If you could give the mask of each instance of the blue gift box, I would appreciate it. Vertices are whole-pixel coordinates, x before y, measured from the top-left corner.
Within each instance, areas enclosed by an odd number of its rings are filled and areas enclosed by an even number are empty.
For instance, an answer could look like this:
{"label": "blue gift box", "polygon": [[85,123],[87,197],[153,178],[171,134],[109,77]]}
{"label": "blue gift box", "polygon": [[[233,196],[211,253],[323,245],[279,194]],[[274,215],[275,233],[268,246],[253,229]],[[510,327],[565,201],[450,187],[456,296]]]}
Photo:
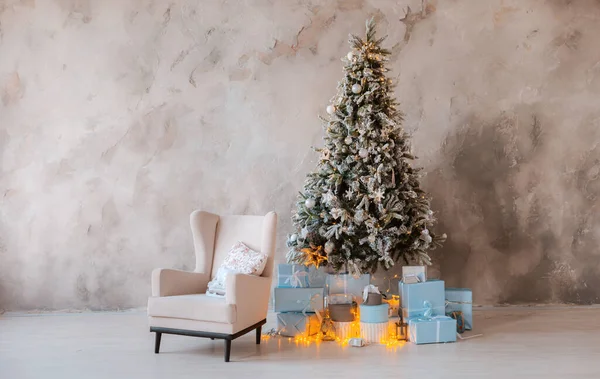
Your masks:
{"label": "blue gift box", "polygon": [[288,337],[294,337],[300,335],[310,336],[316,334],[320,328],[320,324],[318,318],[315,314],[305,314],[297,312],[289,312],[285,313],[281,313],[277,314],[277,331],[280,335]]}
{"label": "blue gift box", "polygon": [[370,284],[370,274],[364,274],[358,277],[347,274],[337,274],[333,275],[329,274],[326,281],[328,289],[328,294],[342,294],[351,295],[354,301],[360,304],[363,300],[363,291],[366,286]]}
{"label": "blue gift box", "polygon": [[456,320],[446,316],[436,316],[429,318],[411,318],[408,322],[408,333],[410,341],[416,344],[455,342],[456,340]]}
{"label": "blue gift box", "polygon": [[315,266],[310,266],[308,269],[308,286],[313,287],[322,288],[326,286],[326,279],[328,275],[323,267],[316,268]]}
{"label": "blue gift box", "polygon": [[400,302],[403,316],[406,320],[413,317],[426,316],[432,316],[445,315],[445,300],[444,281],[440,280],[432,280],[421,283],[416,283],[408,284],[400,282],[399,284]]}
{"label": "blue gift box", "polygon": [[389,311],[389,305],[386,303],[378,305],[368,305],[362,304],[359,306],[360,312],[360,321],[366,323],[387,323],[389,317],[388,313]]}
{"label": "blue gift box", "polygon": [[464,324],[466,330],[472,330],[473,324],[472,301],[472,290],[465,288],[447,288],[445,291],[446,308],[445,309],[446,315],[454,311],[458,311],[462,312]]}
{"label": "blue gift box", "polygon": [[306,266],[297,264],[279,264],[277,272],[277,287],[286,288],[309,287],[308,278],[308,270]]}
{"label": "blue gift box", "polygon": [[274,288],[274,308],[275,312],[312,312],[312,313],[323,310],[323,306],[324,288]]}

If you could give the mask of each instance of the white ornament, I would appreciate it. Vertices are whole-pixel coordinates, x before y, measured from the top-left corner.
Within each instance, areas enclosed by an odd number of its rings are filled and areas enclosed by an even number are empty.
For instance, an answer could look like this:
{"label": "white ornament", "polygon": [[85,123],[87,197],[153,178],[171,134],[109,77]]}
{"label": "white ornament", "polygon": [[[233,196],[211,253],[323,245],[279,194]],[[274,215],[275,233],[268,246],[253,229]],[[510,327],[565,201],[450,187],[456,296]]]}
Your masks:
{"label": "white ornament", "polygon": [[430,216],[433,215],[433,211],[432,210],[428,210],[427,214]]}
{"label": "white ornament", "polygon": [[302,228],[301,233],[302,238],[306,238],[308,234],[308,230],[305,226],[305,228]]}
{"label": "white ornament", "polygon": [[291,242],[295,242],[297,240],[298,236],[297,234],[292,234],[289,238],[289,239]]}
{"label": "white ornament", "polygon": [[345,143],[349,145],[350,144],[352,143],[352,138],[349,136],[347,136],[344,141]]}
{"label": "white ornament", "polygon": [[432,237],[430,235],[426,235],[424,239],[425,242],[427,243],[431,243],[432,241]]}
{"label": "white ornament", "polygon": [[445,233],[443,233],[441,237],[441,238],[446,239],[447,238],[447,234]]}
{"label": "white ornament", "polygon": [[308,199],[306,199],[305,204],[306,207],[310,209],[312,209],[316,204],[314,199],[310,198]]}
{"label": "white ornament", "polygon": [[363,158],[367,158],[368,156],[368,150],[364,148],[363,148],[359,150],[359,156]]}
{"label": "white ornament", "polygon": [[326,110],[329,115],[333,115],[334,114],[336,110],[334,106],[332,105],[328,105],[330,106],[327,106]]}
{"label": "white ornament", "polygon": [[334,247],[334,243],[330,242],[332,241],[327,241],[324,246],[324,251],[328,254],[329,254],[333,251]]}
{"label": "white ornament", "polygon": [[421,234],[424,235],[429,235],[429,233],[428,229],[424,229]]}
{"label": "white ornament", "polygon": [[356,94],[360,93],[362,90],[362,86],[359,84],[354,84],[352,87],[352,92]]}
{"label": "white ornament", "polygon": [[354,58],[354,54],[352,51],[347,54],[347,58],[348,60],[352,60]]}

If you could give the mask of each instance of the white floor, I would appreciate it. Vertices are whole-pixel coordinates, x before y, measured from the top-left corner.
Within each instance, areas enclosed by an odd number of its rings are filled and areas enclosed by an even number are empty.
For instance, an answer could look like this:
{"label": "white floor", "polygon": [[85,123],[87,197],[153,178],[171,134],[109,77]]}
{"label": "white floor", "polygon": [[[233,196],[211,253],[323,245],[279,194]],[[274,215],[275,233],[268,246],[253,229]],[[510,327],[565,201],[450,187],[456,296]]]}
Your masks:
{"label": "white floor", "polygon": [[475,329],[484,336],[452,344],[424,345],[418,346],[410,344],[391,349],[380,346],[370,346],[362,348],[340,347],[333,343],[305,346],[298,346],[286,339],[274,339],[255,345],[253,332],[232,343],[232,363],[223,363],[223,342],[199,338],[164,335],[159,356],[153,353],[153,335],[147,331],[145,313],[138,311],[114,313],[45,314],[41,315],[7,314],[0,316],[0,379],[55,378],[170,378],[326,378],[410,378],[419,379],[486,378],[600,378],[600,308],[499,308],[476,312]]}

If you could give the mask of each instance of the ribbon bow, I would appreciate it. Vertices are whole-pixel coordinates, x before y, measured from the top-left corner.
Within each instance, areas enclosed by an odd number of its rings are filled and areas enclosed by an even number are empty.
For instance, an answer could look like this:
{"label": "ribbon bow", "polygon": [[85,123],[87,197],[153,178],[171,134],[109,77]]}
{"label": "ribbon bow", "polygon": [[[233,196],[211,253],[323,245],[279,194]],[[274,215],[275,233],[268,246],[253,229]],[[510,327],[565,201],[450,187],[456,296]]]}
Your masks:
{"label": "ribbon bow", "polygon": [[307,276],[307,274],[305,271],[295,270],[292,269],[292,274],[286,279],[285,283],[289,283],[293,288],[302,287],[302,282],[301,278]]}

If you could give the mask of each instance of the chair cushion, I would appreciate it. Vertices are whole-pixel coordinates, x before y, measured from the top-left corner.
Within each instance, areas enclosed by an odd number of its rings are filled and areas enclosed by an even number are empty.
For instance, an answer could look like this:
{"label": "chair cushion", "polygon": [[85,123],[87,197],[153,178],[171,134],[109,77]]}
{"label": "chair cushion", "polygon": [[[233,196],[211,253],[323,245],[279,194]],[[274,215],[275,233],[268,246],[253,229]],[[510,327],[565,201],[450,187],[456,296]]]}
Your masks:
{"label": "chair cushion", "polygon": [[190,295],[185,295],[161,297],[150,297],[148,301],[148,316],[175,318],[204,321],[222,323],[235,323],[237,318],[235,305],[226,303],[224,298],[218,298],[207,296],[204,294],[194,294]]}

